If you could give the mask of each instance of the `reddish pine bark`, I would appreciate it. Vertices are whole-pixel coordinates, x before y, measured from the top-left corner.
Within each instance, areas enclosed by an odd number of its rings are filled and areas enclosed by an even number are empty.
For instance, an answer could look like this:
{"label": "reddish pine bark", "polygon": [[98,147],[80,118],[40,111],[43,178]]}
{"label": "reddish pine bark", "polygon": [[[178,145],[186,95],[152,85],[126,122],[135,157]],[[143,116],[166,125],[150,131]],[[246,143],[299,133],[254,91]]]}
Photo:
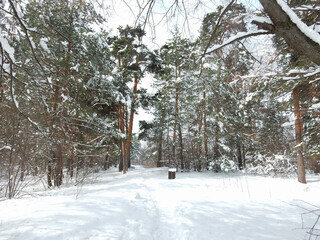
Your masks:
{"label": "reddish pine bark", "polygon": [[300,108],[300,104],[299,93],[300,89],[299,87],[295,87],[293,91],[294,115],[295,114],[296,119],[295,120],[295,131],[296,139],[297,165],[298,181],[302,183],[306,183],[305,168],[303,153],[303,150],[301,144],[302,144],[303,126],[303,120],[301,116]]}

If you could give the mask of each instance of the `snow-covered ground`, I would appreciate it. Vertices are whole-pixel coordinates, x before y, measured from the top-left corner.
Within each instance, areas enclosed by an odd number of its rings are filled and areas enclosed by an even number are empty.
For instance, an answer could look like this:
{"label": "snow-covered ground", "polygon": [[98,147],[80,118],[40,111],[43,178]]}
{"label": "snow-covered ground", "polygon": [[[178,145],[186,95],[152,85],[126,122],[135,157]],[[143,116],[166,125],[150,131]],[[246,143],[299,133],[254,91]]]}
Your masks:
{"label": "snow-covered ground", "polygon": [[219,174],[211,172],[199,173],[177,173],[177,178],[169,181],[166,168],[154,169],[145,169],[137,167],[125,175],[112,171],[100,173],[95,182],[78,186],[71,186],[58,189],[37,192],[35,195],[19,199],[0,201],[0,239],[96,239],[107,240],[111,239],[160,240],[267,240],[296,240],[309,239],[308,230],[303,228],[310,228],[316,221],[318,212],[305,214],[320,205],[320,176],[309,176],[307,185],[300,184],[294,179],[270,178],[251,176],[240,174]]}

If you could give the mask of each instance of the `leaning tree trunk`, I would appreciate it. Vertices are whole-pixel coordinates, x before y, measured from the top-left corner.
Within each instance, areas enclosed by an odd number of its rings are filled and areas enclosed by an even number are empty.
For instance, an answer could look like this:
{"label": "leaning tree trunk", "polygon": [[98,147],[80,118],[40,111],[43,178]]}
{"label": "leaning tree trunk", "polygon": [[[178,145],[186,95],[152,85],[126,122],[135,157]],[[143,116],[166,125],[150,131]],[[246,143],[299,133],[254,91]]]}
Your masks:
{"label": "leaning tree trunk", "polygon": [[303,120],[301,117],[300,108],[299,91],[299,87],[295,87],[293,91],[294,115],[295,114],[296,119],[295,120],[295,127],[296,143],[297,161],[297,165],[298,181],[302,183],[306,183],[305,168],[303,153],[302,145],[303,125]]}
{"label": "leaning tree trunk", "polygon": [[277,0],[259,0],[268,16],[269,16],[273,24],[262,23],[253,22],[260,27],[274,33],[279,36],[281,36],[285,40],[289,47],[297,52],[302,55],[304,55],[316,64],[320,65],[320,43],[313,40],[304,33],[292,20],[285,10],[284,11]]}

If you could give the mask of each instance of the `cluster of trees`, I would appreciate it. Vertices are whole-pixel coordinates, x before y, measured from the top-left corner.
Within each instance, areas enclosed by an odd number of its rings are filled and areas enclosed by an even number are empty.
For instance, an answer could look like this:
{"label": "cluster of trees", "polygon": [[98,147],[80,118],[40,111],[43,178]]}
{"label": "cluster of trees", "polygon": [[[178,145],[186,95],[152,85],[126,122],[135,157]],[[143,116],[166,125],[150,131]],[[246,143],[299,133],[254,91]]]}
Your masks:
{"label": "cluster of trees", "polygon": [[52,1],[40,0],[30,1],[24,6],[18,1],[9,0],[1,3],[1,88],[0,109],[1,113],[0,142],[0,179],[5,182],[1,190],[10,198],[16,194],[26,176],[31,174],[45,176],[49,187],[62,185],[63,175],[78,178],[79,170],[86,168],[109,168],[112,164],[119,165],[119,169],[125,173],[130,165],[131,146],[138,145],[132,134],[134,114],[145,91],[136,87],[146,71],[153,71],[153,54],[142,43],[142,37],[146,34],[141,27],[120,27],[117,35],[113,36],[98,28],[107,22],[96,11],[96,7],[88,1],[77,0],[63,1]]}
{"label": "cluster of trees", "polygon": [[[269,174],[284,173],[298,170],[298,181],[305,183],[305,168],[320,172],[319,156],[319,69],[314,56],[309,57],[307,53],[299,50],[307,47],[305,42],[294,39],[288,43],[287,39],[290,26],[296,27],[292,20],[276,1],[261,1],[271,19],[260,16],[252,21],[263,31],[249,32],[247,28],[245,6],[231,1],[226,8],[218,7],[216,11],[206,15],[203,21],[199,38],[193,42],[183,38],[177,33],[158,52],[162,67],[156,77],[159,90],[153,103],[155,118],[153,122],[143,122],[141,126],[143,130],[141,137],[149,138],[145,156],[158,165],[169,164],[185,170],[212,169],[216,171],[227,171],[246,168],[250,171],[256,171]],[[260,60],[249,54],[246,45],[237,40],[247,36],[266,34],[276,34],[272,39],[276,53],[272,60],[273,69],[253,71],[255,63]],[[319,3],[315,1],[306,1],[304,6],[298,1],[290,1],[290,6],[309,27],[319,32]],[[290,33],[291,38],[300,34],[306,37],[301,31],[306,30],[302,28]],[[319,49],[319,44],[312,42],[311,45]]]}
{"label": "cluster of trees", "polygon": [[[224,48],[219,48],[235,34],[247,31],[246,8],[232,0],[226,8],[218,7],[216,11],[205,15],[199,38],[194,41],[183,38],[176,30],[171,40],[157,50],[151,51],[141,42],[145,35],[144,26],[120,27],[117,35],[111,35],[100,27],[108,24],[91,1],[79,0],[53,1],[41,0],[31,0],[26,3],[12,0],[2,1],[0,10],[1,24],[0,48],[1,52],[0,97],[0,171],[1,191],[9,198],[14,197],[27,175],[44,175],[48,186],[61,186],[64,176],[78,177],[80,169],[107,168],[114,164],[125,173],[130,166],[132,158],[139,148],[138,138],[133,133],[134,115],[139,107],[148,107],[154,111],[154,121],[141,123],[140,139],[148,140],[148,146],[144,153],[144,157],[155,161],[158,166],[173,165],[185,170],[213,169],[217,171],[245,168],[247,164],[257,165],[257,156],[292,155],[295,149],[298,156],[298,168],[304,170],[304,158],[309,159],[318,172],[319,140],[319,88],[317,59],[302,56],[281,32],[273,39],[280,55],[276,58],[278,69],[273,75],[248,76],[256,60],[241,42],[232,41]],[[317,26],[319,11],[316,1],[309,0],[307,6],[301,6],[300,1],[290,1],[307,24]],[[148,96],[140,83],[146,73],[153,73],[158,91],[154,96]],[[256,21],[257,25],[265,30],[258,34],[272,33],[279,23],[271,18],[274,24]],[[290,129],[282,126],[292,114],[296,114],[295,137]],[[292,93],[292,98],[281,97]],[[299,181],[306,182],[303,174]]]}

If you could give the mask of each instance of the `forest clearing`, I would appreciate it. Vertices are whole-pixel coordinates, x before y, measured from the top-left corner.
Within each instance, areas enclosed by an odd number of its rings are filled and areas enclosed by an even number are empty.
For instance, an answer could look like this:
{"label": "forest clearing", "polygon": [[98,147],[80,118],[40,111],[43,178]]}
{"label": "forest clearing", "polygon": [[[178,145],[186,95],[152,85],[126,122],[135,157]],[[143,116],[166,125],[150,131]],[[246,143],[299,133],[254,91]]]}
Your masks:
{"label": "forest clearing", "polygon": [[[176,179],[168,180],[167,168],[153,168],[147,169],[136,166],[125,175],[112,169],[102,173],[97,173],[80,186],[71,185],[58,189],[43,191],[43,186],[39,183],[33,187],[37,189],[32,196],[25,196],[20,199],[5,201],[0,201],[0,239],[32,240],[41,239],[72,239],[111,240],[115,239],[138,240],[147,240],[151,239],[164,240],[198,240],[202,239],[221,240],[251,240],[255,239],[266,240],[292,240],[317,239],[309,234],[320,213],[319,207],[320,176],[308,175],[308,185],[300,184],[293,178],[277,178],[252,176],[241,173],[232,173],[228,174],[208,172],[199,173],[193,172],[177,172]],[[320,234],[315,229],[312,234]]]}
{"label": "forest clearing", "polygon": [[0,8],[0,239],[47,239],[200,240],[283,240],[315,240],[320,238],[320,176],[320,0],[123,0],[115,1],[91,0],[1,0]]}

